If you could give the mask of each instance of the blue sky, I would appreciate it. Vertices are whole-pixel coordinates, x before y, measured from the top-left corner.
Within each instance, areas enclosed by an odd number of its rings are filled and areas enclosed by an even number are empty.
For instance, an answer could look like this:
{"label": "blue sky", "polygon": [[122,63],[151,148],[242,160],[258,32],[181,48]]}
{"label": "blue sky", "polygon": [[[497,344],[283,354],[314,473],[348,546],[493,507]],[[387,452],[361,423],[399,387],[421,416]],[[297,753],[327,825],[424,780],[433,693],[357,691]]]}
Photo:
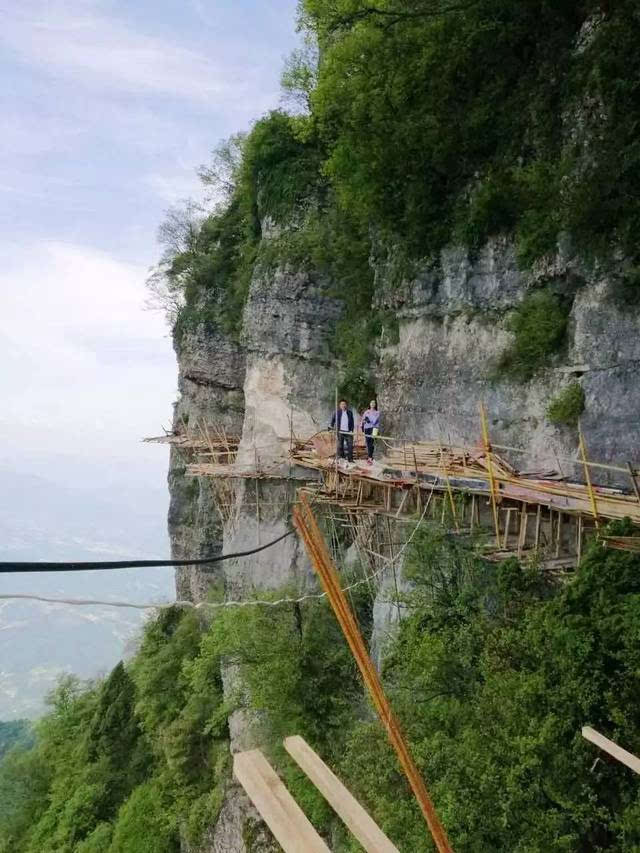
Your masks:
{"label": "blue sky", "polygon": [[146,271],[159,255],[154,235],[167,207],[199,192],[195,168],[206,161],[217,143],[279,103],[279,77],[283,59],[295,45],[295,0],[184,0],[177,2],[86,0],[0,0],[0,110],[3,130],[0,151],[0,387],[0,464],[35,473],[47,469],[72,481],[93,471],[109,480],[155,478],[163,486],[167,459],[161,448],[140,446],[138,439],[169,423],[176,376],[174,358],[162,317],[144,309]]}

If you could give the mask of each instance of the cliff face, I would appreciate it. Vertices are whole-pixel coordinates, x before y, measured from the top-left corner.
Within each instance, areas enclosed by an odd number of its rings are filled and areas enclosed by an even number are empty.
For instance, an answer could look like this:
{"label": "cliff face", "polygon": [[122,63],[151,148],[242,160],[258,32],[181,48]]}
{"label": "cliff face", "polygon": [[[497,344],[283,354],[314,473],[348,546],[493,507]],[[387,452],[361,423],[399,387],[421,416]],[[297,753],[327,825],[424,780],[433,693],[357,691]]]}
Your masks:
{"label": "cliff face", "polygon": [[[281,536],[290,526],[290,505],[295,496],[296,472],[281,463],[283,445],[288,447],[291,431],[300,436],[315,432],[326,422],[334,392],[335,376],[327,341],[340,310],[337,302],[328,295],[328,283],[307,273],[277,270],[269,275],[256,268],[244,312],[240,343],[220,331],[201,326],[184,334],[177,347],[180,397],[175,409],[174,428],[204,423],[239,437],[238,463],[265,470],[265,478],[229,480],[221,487],[206,478],[187,478],[179,451],[173,451],[169,476],[171,498],[169,526],[174,559],[247,550]],[[212,583],[223,586],[226,600],[245,599],[255,591],[278,589],[294,581],[296,590],[312,584],[312,572],[299,539],[291,536],[275,546],[252,557],[226,561],[212,572],[180,568],[176,574],[177,597],[203,601]],[[211,830],[201,852],[238,853],[273,849],[268,835],[241,791],[231,783],[217,824]],[[260,721],[244,711],[234,711],[228,719],[232,752],[260,745]],[[235,666],[225,663],[222,672],[226,695],[231,699],[242,688]],[[220,500],[226,504],[221,518]]]}
{"label": "cliff face", "polygon": [[[536,459],[556,468],[558,457],[577,457],[577,429],[550,424],[545,412],[551,400],[571,381],[579,381],[586,397],[581,421],[590,457],[603,463],[632,459],[640,410],[640,387],[637,380],[640,363],[639,308],[621,304],[616,296],[617,268],[589,267],[578,258],[560,255],[526,273],[519,270],[511,244],[506,239],[487,244],[473,261],[463,249],[443,251],[439,268],[424,270],[404,286],[391,292],[385,267],[378,271],[379,285],[399,319],[399,343],[382,349],[378,374],[378,396],[385,415],[385,428],[393,434],[474,442],[480,435],[478,404],[483,399],[489,412],[492,442],[527,449]],[[528,294],[542,287],[551,288],[571,304],[563,348],[527,382],[496,375],[496,364],[513,337],[507,328],[509,312],[519,306]],[[581,475],[566,462],[563,471],[570,476]]]}
{"label": "cliff face", "polygon": [[[638,309],[622,308],[613,296],[616,271],[587,270],[578,259],[561,257],[526,275],[518,269],[510,242],[503,240],[487,244],[474,260],[462,249],[444,251],[439,264],[420,271],[412,280],[391,287],[391,265],[383,263],[376,268],[376,298],[394,313],[399,325],[398,343],[378,347],[377,386],[386,432],[406,436],[475,442],[480,434],[478,403],[484,399],[490,414],[491,437],[494,442],[526,448],[540,460],[556,468],[559,458],[577,455],[577,429],[550,425],[545,413],[550,399],[570,381],[579,380],[586,396],[582,422],[591,457],[603,462],[630,459],[640,407]],[[180,397],[175,410],[175,426],[204,422],[241,437],[238,461],[261,467],[266,478],[227,481],[224,519],[212,480],[186,478],[179,451],[173,452],[169,477],[171,494],[170,531],[174,558],[244,550],[275,538],[287,530],[297,473],[277,460],[292,434],[307,435],[323,427],[331,410],[340,366],[333,361],[328,344],[341,310],[325,279],[287,268],[268,272],[258,266],[253,275],[238,342],[219,330],[202,325],[184,333],[177,347]],[[529,382],[495,376],[495,364],[513,336],[507,326],[508,312],[540,286],[552,287],[570,303],[565,346]],[[293,582],[297,590],[313,583],[311,569],[297,538],[291,537],[254,557],[226,561],[212,572],[180,569],[176,578],[178,597],[202,601],[213,581],[223,585],[226,599],[245,598],[254,591],[276,589]],[[242,793],[231,784],[219,819],[201,850],[241,852],[269,849],[269,838]],[[229,720],[232,751],[254,747],[260,743],[260,721],[245,711],[234,711]],[[397,615],[382,592],[374,610],[374,635],[383,636]],[[230,698],[243,688],[233,665],[223,667],[224,688]],[[566,474],[580,474],[569,463],[561,462]]]}

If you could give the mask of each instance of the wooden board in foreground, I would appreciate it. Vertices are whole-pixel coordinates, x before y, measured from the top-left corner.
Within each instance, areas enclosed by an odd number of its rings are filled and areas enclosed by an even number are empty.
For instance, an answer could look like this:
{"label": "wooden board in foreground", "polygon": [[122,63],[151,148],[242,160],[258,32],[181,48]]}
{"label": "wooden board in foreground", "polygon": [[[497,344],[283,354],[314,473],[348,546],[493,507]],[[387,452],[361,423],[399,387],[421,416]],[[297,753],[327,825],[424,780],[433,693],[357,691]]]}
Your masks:
{"label": "wooden board in foreground", "polygon": [[235,777],[242,786],[278,842],[286,853],[330,853],[329,849],[283,784],[260,750],[252,750],[234,755],[233,771]]}
{"label": "wooden board in foreground", "polygon": [[293,736],[285,739],[284,744],[287,751],[315,786],[319,790],[356,838],[368,853],[400,853],[397,849],[377,825],[361,805],[331,770],[300,736]]}
{"label": "wooden board in foreground", "polygon": [[635,773],[640,774],[640,758],[627,751],[592,728],[585,725],[582,729],[582,736],[634,771]]}

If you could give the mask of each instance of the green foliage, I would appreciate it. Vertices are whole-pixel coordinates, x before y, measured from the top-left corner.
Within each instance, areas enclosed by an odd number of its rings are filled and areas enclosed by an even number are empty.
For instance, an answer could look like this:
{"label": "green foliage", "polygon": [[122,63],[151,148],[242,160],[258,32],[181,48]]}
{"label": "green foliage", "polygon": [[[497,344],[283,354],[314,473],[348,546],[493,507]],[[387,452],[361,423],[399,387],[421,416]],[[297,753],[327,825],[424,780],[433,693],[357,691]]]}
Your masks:
{"label": "green foliage", "polygon": [[615,296],[618,301],[624,308],[637,307],[640,303],[640,266],[631,266],[624,270],[623,274],[616,288]]}
{"label": "green foliage", "polygon": [[[282,746],[282,738],[293,733],[302,735],[330,761],[337,762],[345,741],[345,737],[357,715],[362,696],[355,664],[333,615],[326,602],[275,608],[246,608],[235,611],[224,611],[204,640],[203,648],[214,648],[229,662],[237,664],[245,688],[236,698],[236,705],[248,707],[259,714],[263,728],[262,742],[285,779],[287,785],[312,821],[323,831],[331,825],[331,813],[324,800],[287,757]],[[365,632],[372,616],[364,601],[354,599]]]}
{"label": "green foliage", "polygon": [[82,841],[76,846],[75,853],[108,853],[111,845],[112,833],[112,824],[105,822],[98,824],[94,830]]}
{"label": "green foliage", "polygon": [[[536,571],[523,572],[514,560],[497,569],[473,556],[452,537],[422,533],[411,558],[412,589],[408,613],[385,669],[386,683],[456,850],[565,851],[603,850],[635,851],[639,834],[637,786],[632,776],[610,762],[593,762],[597,755],[580,736],[581,725],[590,724],[632,749],[640,746],[640,683],[637,677],[640,654],[636,636],[640,618],[640,558],[591,546],[576,578],[561,590],[549,589]],[[354,727],[341,765],[343,773],[401,850],[422,851],[432,850],[413,799],[377,723],[363,722]]]}
{"label": "green foliage", "polygon": [[[429,255],[450,239],[456,225],[472,232],[476,243],[491,230],[510,227],[520,211],[517,196],[510,188],[512,171],[524,153],[526,165],[541,157],[555,158],[561,142],[561,123],[558,108],[580,18],[573,3],[530,2],[515,4],[502,0],[488,0],[467,5],[463,14],[449,13],[447,2],[409,4],[404,0],[391,0],[380,14],[354,4],[307,0],[302,4],[323,48],[318,80],[312,101],[318,125],[331,147],[328,169],[343,200],[419,256]],[[468,221],[462,214],[464,194],[480,174],[480,185],[470,196]]]}
{"label": "green foliage", "polygon": [[576,426],[585,407],[585,395],[583,390],[578,382],[573,382],[562,391],[551,401],[547,410],[547,417],[551,423],[568,426]]}
{"label": "green foliage", "polygon": [[498,367],[500,372],[516,379],[529,380],[539,368],[548,363],[550,357],[560,350],[564,342],[571,304],[546,289],[530,293],[514,311],[507,324],[507,328],[514,334],[514,340],[502,355]]}
{"label": "green foliage", "polygon": [[[363,5],[355,0],[300,0],[299,17],[305,44],[287,60],[282,84],[303,114],[274,111],[259,119],[249,134],[238,134],[217,149],[212,165],[200,171],[204,182],[220,201],[208,217],[189,205],[181,217],[173,210],[161,230],[167,250],[150,284],[163,292],[178,348],[185,332],[202,326],[238,337],[251,277],[280,263],[303,267],[332,281],[344,302],[344,314],[335,335],[334,350],[343,367],[341,392],[360,402],[373,393],[374,342],[384,321],[377,305],[369,261],[373,244],[387,246],[413,263],[435,258],[443,245],[457,240],[475,251],[492,235],[507,233],[514,237],[519,261],[525,267],[556,248],[561,234],[584,257],[609,254],[620,247],[628,257],[636,257],[636,237],[640,224],[640,147],[637,135],[640,20],[636,0],[618,0],[602,14],[600,1],[476,0],[458,6],[447,0],[387,0],[381,5]],[[535,368],[523,362],[557,347],[553,338],[524,353],[513,352],[509,372],[526,379]],[[618,290],[621,300],[636,299],[635,277],[631,269]]]}
{"label": "green foliage", "polygon": [[311,94],[312,114],[329,152],[327,170],[344,205],[417,257],[430,256],[453,236],[477,247],[492,233],[515,229],[523,264],[554,248],[560,231],[568,231],[584,251],[609,249],[613,240],[633,249],[640,211],[638,188],[637,97],[639,19],[636,3],[628,0],[613,4],[606,19],[594,22],[579,51],[575,47],[584,22],[599,9],[596,2],[480,0],[458,7],[445,0],[415,3],[399,0],[366,7],[351,0],[302,0],[303,22],[322,47],[316,85]]}
{"label": "green foliage", "polygon": [[64,678],[51,697],[51,711],[38,724],[35,745],[9,752],[0,766],[0,853],[77,853],[144,853],[151,850],[169,853],[179,850],[180,835],[196,845],[204,828],[217,817],[228,772],[227,715],[222,699],[219,657],[200,654],[202,632],[195,614],[170,609],[148,624],[139,653],[129,668],[119,664],[103,683],[84,685],[73,679]]}
{"label": "green foliage", "polygon": [[[382,670],[385,684],[454,846],[461,853],[494,850],[582,853],[587,850],[636,851],[640,842],[640,809],[635,778],[616,763],[603,762],[579,734],[588,723],[634,752],[640,751],[640,557],[603,547],[593,539],[575,577],[562,587],[550,586],[537,568],[523,568],[514,558],[497,565],[483,561],[468,544],[435,525],[420,526],[408,554],[406,610]],[[129,670],[119,666],[103,684],[83,686],[67,678],[52,696],[52,710],[38,726],[38,739],[31,748],[10,750],[0,768],[0,853],[177,853],[181,836],[196,845],[204,827],[216,819],[229,770],[226,720],[232,708],[245,708],[261,726],[261,743],[296,798],[336,851],[355,853],[358,845],[339,828],[325,802],[283,752],[281,741],[286,734],[299,733],[335,768],[401,850],[424,853],[432,849],[422,818],[381,727],[368,708],[354,662],[326,600],[301,604],[224,610],[205,628],[194,613],[168,609],[147,626],[141,649]],[[134,754],[143,740],[150,745],[145,778],[134,784],[122,750],[129,743]],[[239,675],[237,694],[224,704],[219,671],[222,660]],[[359,589],[351,591],[364,636],[371,631],[371,605]],[[628,534],[628,523],[611,524],[614,535]],[[122,791],[116,808],[110,799],[115,790]],[[253,839],[253,826],[246,823],[246,841]]]}
{"label": "green foliage", "polygon": [[247,137],[233,137],[231,145],[219,148],[212,167],[201,171],[202,181],[215,189],[222,189],[223,200],[216,210],[202,222],[194,237],[188,228],[189,240],[170,241],[160,267],[170,289],[182,293],[183,303],[174,322],[174,335],[179,346],[184,332],[199,327],[220,328],[233,335],[239,332],[244,307],[262,233],[262,224],[266,219],[273,225],[288,225],[312,199],[317,199],[322,183],[319,149],[313,140],[304,140],[297,131],[297,120],[280,111],[273,111],[256,122]]}
{"label": "green foliage", "polygon": [[0,761],[8,750],[15,746],[30,745],[33,739],[30,721],[21,719],[5,722],[0,720]]}
{"label": "green foliage", "polygon": [[171,812],[168,808],[162,790],[153,782],[147,782],[136,788],[120,810],[108,853],[179,853],[180,846]]}

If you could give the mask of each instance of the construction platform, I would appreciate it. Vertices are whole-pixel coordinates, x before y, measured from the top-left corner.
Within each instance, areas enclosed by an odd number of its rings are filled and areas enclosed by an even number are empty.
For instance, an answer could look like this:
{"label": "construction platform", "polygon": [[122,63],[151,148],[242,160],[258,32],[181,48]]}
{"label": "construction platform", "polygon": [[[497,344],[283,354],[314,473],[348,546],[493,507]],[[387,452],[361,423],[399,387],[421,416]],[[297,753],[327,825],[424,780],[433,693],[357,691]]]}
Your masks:
{"label": "construction platform", "polygon": [[[256,504],[260,503],[258,480],[287,478],[295,467],[298,486],[318,506],[325,505],[350,517],[368,513],[397,520],[436,519],[456,532],[485,536],[484,555],[498,561],[514,554],[521,558],[529,555],[559,568],[574,566],[581,556],[585,541],[610,520],[628,519],[640,529],[640,494],[637,469],[628,462],[625,467],[588,461],[582,435],[580,439],[581,459],[565,459],[566,467],[578,467],[582,481],[565,476],[559,469],[535,466],[520,470],[500,454],[527,457],[523,449],[490,444],[486,435],[479,444],[467,446],[436,441],[412,441],[389,436],[376,437],[376,460],[368,465],[362,433],[355,434],[353,463],[337,458],[335,433],[327,430],[305,438],[290,437],[273,440],[268,447],[243,448],[239,438],[207,425],[197,425],[190,430],[147,440],[170,444],[187,453],[186,473],[195,477],[210,477],[219,482],[236,478],[256,480]],[[606,471],[629,480],[629,490],[596,484],[593,472]],[[637,551],[640,539],[611,537],[603,539],[607,545]],[[225,500],[232,499],[226,489]],[[223,514],[230,517],[228,506]]]}

